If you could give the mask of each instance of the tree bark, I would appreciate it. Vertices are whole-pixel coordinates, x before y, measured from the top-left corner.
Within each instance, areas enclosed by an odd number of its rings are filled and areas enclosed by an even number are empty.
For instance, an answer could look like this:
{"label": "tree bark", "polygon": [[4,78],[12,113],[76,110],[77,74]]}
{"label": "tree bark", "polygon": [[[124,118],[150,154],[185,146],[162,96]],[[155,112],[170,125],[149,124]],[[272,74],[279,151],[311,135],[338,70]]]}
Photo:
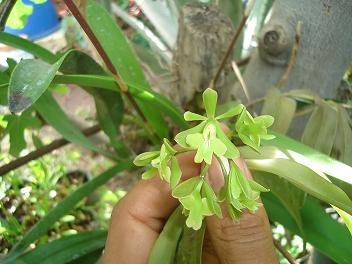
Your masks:
{"label": "tree bark", "polygon": [[[327,98],[336,98],[337,90],[344,73],[352,61],[352,0],[335,1],[331,0],[276,0],[273,5],[271,18],[264,26],[259,36],[259,46],[255,51],[244,75],[246,83],[253,99],[259,98],[265,95],[267,90],[278,82],[286,69],[294,41],[296,26],[299,20],[303,22],[301,37],[295,64],[283,87],[284,91],[295,89],[310,89]],[[236,97],[244,99],[240,86],[236,86],[235,93]]]}
{"label": "tree bark", "polygon": [[[194,97],[196,92],[200,92],[207,88],[210,82],[214,76],[223,56],[225,53],[234,31],[231,20],[226,16],[215,6],[198,3],[193,3],[184,6],[181,12],[179,22],[179,28],[177,40],[177,48],[173,58],[173,73],[175,77],[175,81],[172,85],[169,96],[179,105],[185,107]],[[230,62],[225,68],[217,86],[220,96],[223,94],[228,95],[233,87],[230,83],[234,81],[229,73],[231,72]]]}

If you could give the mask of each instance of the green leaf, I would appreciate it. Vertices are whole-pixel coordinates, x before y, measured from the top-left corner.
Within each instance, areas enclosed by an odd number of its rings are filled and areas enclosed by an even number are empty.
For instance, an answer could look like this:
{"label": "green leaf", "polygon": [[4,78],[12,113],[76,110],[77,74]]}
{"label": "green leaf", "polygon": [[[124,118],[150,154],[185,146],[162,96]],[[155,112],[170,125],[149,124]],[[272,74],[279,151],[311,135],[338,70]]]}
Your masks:
{"label": "green leaf", "polygon": [[230,118],[234,116],[238,115],[243,111],[244,107],[242,104],[239,104],[239,105],[220,115],[215,118],[217,120],[225,119]]}
{"label": "green leaf", "polygon": [[128,151],[124,150],[125,146],[121,147],[121,143],[118,145],[117,138],[120,133],[120,125],[122,121],[123,117],[124,107],[122,99],[120,93],[116,92],[105,90],[90,89],[90,93],[94,97],[96,109],[97,119],[101,128],[110,139],[111,145],[115,149],[117,153],[128,155]]}
{"label": "green leaf", "polygon": [[[295,161],[299,163],[315,170],[320,171],[330,176],[330,180],[344,190],[352,200],[352,178],[348,175],[352,175],[352,167],[349,166],[332,158],[301,143],[283,135],[275,132],[270,132],[275,135],[275,139],[267,142],[263,140],[263,145],[271,145],[280,148],[280,150],[276,149],[273,153],[274,156],[288,156]],[[272,157],[265,157],[268,158],[274,158]]]}
{"label": "green leaf", "polygon": [[201,115],[188,111],[184,113],[184,119],[187,121],[203,121],[207,119],[207,118]]}
{"label": "green leaf", "polygon": [[348,114],[345,109],[341,106],[339,106],[338,109],[338,122],[335,140],[332,152],[332,156],[341,161],[351,166],[352,166],[352,145],[350,141],[352,137],[352,132],[351,128],[349,124],[350,122],[350,118]]}
{"label": "green leaf", "polygon": [[264,159],[260,160],[254,159],[247,159],[246,162],[248,168],[258,171],[262,171],[271,173],[284,178],[299,188],[322,200],[338,207],[348,213],[352,213],[352,202],[346,194],[338,187],[322,177],[314,171],[305,166],[290,160],[277,158],[275,159]]}
{"label": "green leaf", "polygon": [[[140,100],[144,101],[147,104],[151,104],[156,110],[169,116],[180,128],[185,129],[189,127],[178,108],[169,100],[165,97],[159,94],[152,91],[147,91],[140,88],[129,83],[127,83],[130,89],[131,94]],[[59,84],[75,84],[83,86],[90,86],[117,91],[120,89],[112,77],[108,77],[96,75],[90,75],[87,74],[83,75],[57,75],[52,83]]]}
{"label": "green leaf", "polygon": [[59,57],[48,50],[37,44],[31,41],[11,34],[4,32],[0,32],[0,43],[22,50],[34,55],[34,56],[43,60],[51,64],[55,63],[59,58]]}
{"label": "green leaf", "polygon": [[40,263],[45,264],[55,263],[58,264],[64,264],[76,260],[81,257],[91,252],[98,250],[102,251],[104,247],[106,239],[107,233],[106,231],[90,231],[66,237],[61,238],[53,241],[46,244],[41,245],[34,249],[26,253],[22,256],[16,259],[16,263],[36,263],[40,258]]}
{"label": "green leaf", "polygon": [[177,254],[174,263],[195,264],[200,264],[202,259],[203,244],[205,231],[205,226],[203,224],[201,229],[196,231],[191,228],[184,226],[181,238],[179,244],[177,248]]}
{"label": "green leaf", "polygon": [[[117,153],[125,157],[129,155],[129,153],[124,145],[121,143],[116,142],[117,138],[120,133],[119,129],[123,116],[123,103],[120,92],[116,91],[97,89],[89,84],[89,87],[83,86],[84,89],[93,96],[95,103],[97,115],[97,119],[101,128],[110,139],[110,143]],[[66,73],[94,74],[107,75],[104,69],[92,58],[88,55],[77,50],[71,50],[65,59],[60,67],[60,71]]]}
{"label": "green leaf", "polygon": [[214,118],[216,110],[217,100],[217,98],[218,96],[216,91],[210,88],[207,88],[203,93],[203,103],[208,117],[213,118]]}
{"label": "green leaf", "polygon": [[337,112],[333,107],[324,101],[320,101],[317,107],[312,114],[307,124],[303,133],[301,141],[305,144],[326,154],[330,155],[335,139],[337,128],[337,123],[338,119]]}
{"label": "green leaf", "polygon": [[39,99],[34,106],[35,110],[38,111],[45,121],[61,134],[67,140],[84,147],[102,154],[106,156],[112,156],[105,151],[104,151],[99,148],[94,144],[86,137],[82,133],[82,132],[73,125],[66,114],[65,114],[51,94],[49,92],[45,92]]}
{"label": "green leaf", "polygon": [[150,254],[148,262],[150,264],[157,264],[162,263],[169,264],[173,264],[176,253],[177,248],[179,239],[183,230],[184,225],[185,221],[185,217],[182,213],[182,206],[178,206],[176,210],[172,214],[169,218],[154,245]]}
{"label": "green leaf", "polygon": [[172,192],[172,196],[176,198],[182,198],[187,196],[191,194],[200,182],[200,177],[196,176],[195,176],[181,183],[174,188]]}
{"label": "green leaf", "polygon": [[16,66],[11,76],[9,84],[9,107],[11,112],[16,113],[20,112],[26,109],[36,102],[39,98],[47,89],[53,80],[57,72],[61,67],[63,65],[68,65],[65,62],[66,59],[76,55],[77,51],[70,50],[52,65],[50,65],[45,62],[33,59],[23,60]]}
{"label": "green leaf", "polygon": [[145,152],[138,155],[134,160],[134,164],[137,166],[144,166],[148,164],[154,159],[160,155],[160,151],[153,151],[151,152]]}
{"label": "green leaf", "polygon": [[280,201],[280,202],[284,204],[287,210],[291,215],[295,221],[300,230],[301,234],[304,235],[304,231],[303,224],[300,212],[300,209],[303,207],[305,199],[305,193],[301,190],[286,180],[282,178],[280,178],[275,175],[268,173],[259,172],[255,172],[253,175],[254,178],[263,185],[270,189],[272,193],[276,195]]}
{"label": "green leaf", "polygon": [[179,165],[177,160],[175,156],[173,156],[171,160],[171,169],[170,184],[172,189],[176,187],[181,178],[182,172]]}
{"label": "green leaf", "polygon": [[345,212],[338,208],[334,206],[333,206],[334,208],[340,216],[348,229],[352,236],[352,215]]}
{"label": "green leaf", "polygon": [[65,215],[73,209],[77,203],[97,189],[99,187],[104,184],[118,173],[133,166],[133,163],[130,161],[125,161],[118,165],[115,166],[81,186],[68,196],[62,200],[53,208],[47,213],[43,219],[38,222],[24,235],[23,239],[18,242],[11,250],[6,259],[9,263],[13,260],[22,252],[32,243],[38,239],[43,235],[46,234],[49,229],[52,228],[53,224],[58,221],[61,217]]}
{"label": "green leaf", "polygon": [[[331,258],[337,263],[346,264],[350,264],[350,260],[352,259],[352,251],[350,250],[351,236],[346,227],[335,220],[328,214],[326,214],[325,210],[321,205],[320,201],[310,196],[308,196],[302,209],[300,210],[303,224],[305,240],[321,252]],[[291,215],[275,196],[270,192],[266,193],[263,193],[261,197],[270,220],[273,222],[278,222],[293,233],[301,235],[298,227]]]}
{"label": "green leaf", "polygon": [[9,87],[9,100],[9,108],[12,113],[17,113],[22,111],[26,109],[36,102],[39,98],[46,90],[49,86],[60,66],[62,62],[60,58],[59,63],[56,63],[51,66],[44,62],[37,60],[27,59],[29,60],[23,60],[18,64],[14,70],[10,80]]}
{"label": "green leaf", "polygon": [[9,153],[12,155],[17,157],[23,149],[25,149],[27,145],[24,136],[24,132],[26,128],[40,128],[41,124],[40,120],[32,115],[33,111],[29,110],[24,112],[19,116],[13,115],[4,116],[4,120],[7,121],[6,133],[9,133],[10,141],[10,148]]}
{"label": "green leaf", "polygon": [[278,132],[283,133],[287,132],[294,117],[296,109],[296,100],[285,96],[281,94],[277,88],[271,88],[268,92],[263,106],[262,113],[263,114],[269,115],[274,117],[275,121],[271,129]]}
{"label": "green leaf", "polygon": [[[89,25],[117,70],[125,82],[146,90],[151,90],[144,76],[144,74],[140,64],[122,32],[114,20],[107,11],[106,9],[93,0],[89,0],[86,7],[86,17]],[[167,137],[168,131],[166,124],[161,115],[158,111],[155,111],[153,107],[139,100],[136,100],[148,120],[157,131],[161,138]]]}

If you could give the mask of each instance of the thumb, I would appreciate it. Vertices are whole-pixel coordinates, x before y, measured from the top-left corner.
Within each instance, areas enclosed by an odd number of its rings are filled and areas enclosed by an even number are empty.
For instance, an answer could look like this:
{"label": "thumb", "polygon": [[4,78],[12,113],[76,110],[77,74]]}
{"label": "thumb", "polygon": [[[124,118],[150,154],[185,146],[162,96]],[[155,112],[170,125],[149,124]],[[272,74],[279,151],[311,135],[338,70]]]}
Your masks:
{"label": "thumb", "polygon": [[[239,263],[244,264],[249,263],[253,264],[254,263],[269,264],[278,263],[273,244],[271,230],[267,216],[264,208],[262,205],[253,215],[246,210],[243,211],[239,221],[235,221],[228,215],[226,207],[222,205],[223,218],[219,218],[216,216],[207,217],[206,219],[207,231],[212,245],[217,256],[221,263]],[[209,170],[209,181],[212,183],[219,184],[223,176],[218,164],[214,164]],[[252,178],[252,177],[243,159],[235,159],[235,162],[248,178]],[[219,189],[220,186],[214,186],[215,189]]]}

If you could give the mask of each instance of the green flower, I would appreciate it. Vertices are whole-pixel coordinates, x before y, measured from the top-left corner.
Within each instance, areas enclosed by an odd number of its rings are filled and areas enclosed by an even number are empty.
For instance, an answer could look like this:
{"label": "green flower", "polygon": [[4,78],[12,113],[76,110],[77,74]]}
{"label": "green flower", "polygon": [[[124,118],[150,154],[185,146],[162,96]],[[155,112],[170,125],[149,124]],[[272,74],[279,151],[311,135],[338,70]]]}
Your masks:
{"label": "green flower", "polygon": [[142,179],[149,179],[153,177],[159,173],[160,178],[170,183],[171,187],[174,188],[180,180],[182,173],[175,155],[178,152],[172,147],[167,139],[164,139],[164,143],[161,147],[160,151],[146,152],[139,155],[135,158],[134,163],[137,166],[144,166],[150,163],[153,166],[142,174]]}
{"label": "green flower", "polygon": [[241,113],[245,107],[241,104],[220,115],[215,117],[217,98],[217,92],[209,88],[203,92],[203,101],[206,112],[206,117],[189,111],[184,114],[185,121],[202,121],[200,124],[190,129],[183,131],[176,135],[175,140],[179,145],[186,148],[191,147],[198,150],[195,158],[195,162],[200,163],[204,160],[208,164],[210,164],[212,159],[212,155],[223,156],[227,158],[238,158],[239,152],[232,142],[228,138],[222,130],[220,124],[217,120],[230,118]]}
{"label": "green flower", "polygon": [[274,136],[267,134],[267,128],[271,126],[274,122],[274,118],[268,115],[264,115],[253,118],[248,111],[244,110],[241,114],[236,123],[235,128],[237,132],[239,137],[243,143],[251,147],[256,150],[259,148],[261,139],[269,140],[274,138]]}
{"label": "green flower", "polygon": [[186,143],[193,148],[198,149],[194,159],[195,163],[200,163],[204,160],[207,164],[211,164],[213,153],[219,157],[223,156],[226,152],[227,148],[225,144],[221,140],[216,137],[216,128],[214,124],[208,123],[205,127],[202,133],[197,133],[191,134],[186,137]]}
{"label": "green flower", "polygon": [[175,155],[178,152],[169,144],[168,140],[164,139],[164,144],[161,146],[160,153],[159,157],[156,158],[151,161],[151,165],[158,170],[158,172],[161,178],[162,179],[169,183],[170,183],[171,187],[174,188],[180,180],[182,173]]}
{"label": "green flower", "polygon": [[256,211],[260,205],[257,201],[260,195],[260,192],[265,192],[270,191],[252,180],[247,179],[237,165],[232,161],[230,161],[230,172],[225,184],[225,188],[222,190],[226,192],[226,202],[229,213],[231,217],[235,220],[239,220],[242,209],[247,209],[252,213]]}
{"label": "green flower", "polygon": [[203,178],[196,176],[198,177],[193,177],[185,181],[180,184],[173,190],[172,195],[180,201],[184,208],[187,215],[186,225],[191,228],[195,230],[200,229],[202,225],[202,221],[205,216],[210,216],[215,214],[222,218],[221,210],[219,205],[217,201],[217,198],[211,187],[209,185]]}

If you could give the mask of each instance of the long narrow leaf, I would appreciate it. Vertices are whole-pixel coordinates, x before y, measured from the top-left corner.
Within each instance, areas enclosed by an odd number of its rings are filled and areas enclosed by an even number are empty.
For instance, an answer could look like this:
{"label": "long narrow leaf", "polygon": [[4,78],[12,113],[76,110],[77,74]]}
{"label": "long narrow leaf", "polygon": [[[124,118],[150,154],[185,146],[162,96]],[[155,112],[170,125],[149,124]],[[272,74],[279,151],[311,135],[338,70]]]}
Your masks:
{"label": "long narrow leaf", "polygon": [[168,220],[161,233],[159,237],[156,241],[151,252],[148,263],[151,264],[157,264],[161,263],[166,264],[170,264],[174,263],[174,259],[179,239],[181,235],[183,228],[185,224],[185,217],[182,213],[182,206],[179,206],[173,213]]}
{"label": "long narrow leaf", "polygon": [[[165,97],[159,94],[152,91],[148,91],[144,90],[137,86],[133,84],[127,83],[133,96],[138,98],[146,103],[153,105],[157,110],[169,116],[180,128],[184,129],[188,128],[188,124],[184,120],[183,116],[177,107],[170,101]],[[92,75],[58,75],[54,78],[53,83],[58,84],[75,84],[85,86],[94,86],[94,87],[112,90],[120,90],[113,78],[104,76]]]}
{"label": "long narrow leaf", "polygon": [[305,145],[295,140],[281,134],[271,131],[269,132],[275,135],[275,139],[268,141],[263,141],[262,144],[266,146],[275,146],[289,154],[291,158],[297,162],[315,170],[320,171],[330,176],[331,181],[336,184],[342,188],[349,196],[352,200],[352,167],[351,167],[328,156]]}
{"label": "long narrow leaf", "polygon": [[326,202],[336,206],[350,214],[352,213],[352,200],[338,187],[322,177],[314,171],[305,166],[290,160],[277,158],[275,159],[247,159],[246,162],[249,168],[258,171],[268,172],[284,178],[302,190]]}
{"label": "long narrow leaf", "polygon": [[106,240],[107,232],[105,231],[93,231],[89,232],[86,232],[71,236],[61,238],[40,246],[32,250],[20,257],[16,259],[16,262],[21,263],[37,263],[39,259],[41,264],[64,264],[68,262],[76,260],[92,252],[99,250],[102,252]]}
{"label": "long narrow leaf", "polygon": [[59,58],[59,56],[54,54],[48,50],[28,40],[5,32],[0,32],[0,43],[25,51],[32,54],[36,57],[41,59],[51,64],[56,62]]}
{"label": "long narrow leaf", "polygon": [[39,99],[34,106],[35,110],[43,117],[45,121],[61,134],[64,138],[74,143],[112,158],[115,158],[111,154],[101,149],[97,146],[85,136],[83,134],[79,129],[74,126],[65,113],[53,97],[50,92],[45,92]]}
{"label": "long narrow leaf", "polygon": [[51,228],[53,224],[75,207],[76,204],[110,179],[123,170],[131,168],[133,165],[132,161],[125,161],[101,174],[92,180],[86,183],[80,187],[71,194],[58,203],[53,209],[49,211],[47,215],[40,221],[33,226],[25,235],[22,240],[17,243],[12,249],[8,255],[7,260],[9,263],[17,257],[32,243],[38,239],[43,235]]}
{"label": "long narrow leaf", "polygon": [[[87,2],[86,13],[87,20],[94,33],[122,78],[127,83],[132,83],[144,90],[150,90],[149,84],[147,82],[140,64],[136,56],[127,41],[122,31],[107,11],[103,7],[93,0]],[[155,129],[161,138],[167,137],[168,129],[164,120],[159,112],[154,110],[152,106],[143,102],[136,100],[147,119]]]}
{"label": "long narrow leaf", "polygon": [[[342,225],[328,215],[320,205],[318,200],[312,197],[308,196],[303,208],[300,210],[303,224],[305,239],[321,252],[328,256],[338,263],[343,264],[350,264],[350,260],[352,259],[352,251],[350,250],[352,242],[352,237],[349,233],[346,227]],[[301,235],[298,227],[293,219],[286,209],[271,192],[266,193],[262,193],[261,197],[269,217],[272,222],[278,222],[294,233]]]}

